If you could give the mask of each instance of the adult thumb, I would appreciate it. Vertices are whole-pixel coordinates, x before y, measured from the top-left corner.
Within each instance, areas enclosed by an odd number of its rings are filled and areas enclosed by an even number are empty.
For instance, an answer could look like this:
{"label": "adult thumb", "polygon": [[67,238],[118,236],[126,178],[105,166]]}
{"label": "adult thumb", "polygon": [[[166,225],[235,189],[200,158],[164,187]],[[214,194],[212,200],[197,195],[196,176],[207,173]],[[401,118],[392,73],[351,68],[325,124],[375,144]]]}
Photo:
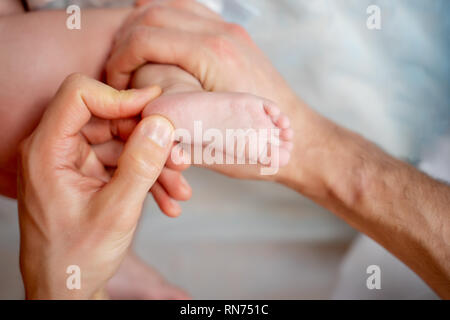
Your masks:
{"label": "adult thumb", "polygon": [[153,115],[142,120],[136,127],[125,145],[123,152],[118,161],[117,169],[111,181],[105,186],[101,192],[103,196],[111,202],[111,198],[118,202],[113,205],[121,207],[121,205],[128,209],[135,208],[135,206],[142,206],[146,196],[160,174],[163,168],[173,144],[174,134],[174,128],[169,120],[159,115]]}

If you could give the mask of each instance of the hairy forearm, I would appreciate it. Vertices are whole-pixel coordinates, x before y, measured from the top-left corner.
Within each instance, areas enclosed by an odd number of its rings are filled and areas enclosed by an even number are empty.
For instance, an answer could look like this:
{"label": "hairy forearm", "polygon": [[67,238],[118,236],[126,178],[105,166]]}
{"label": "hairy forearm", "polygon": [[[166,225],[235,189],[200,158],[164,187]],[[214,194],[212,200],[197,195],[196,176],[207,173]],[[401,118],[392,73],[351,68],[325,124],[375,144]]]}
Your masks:
{"label": "hairy forearm", "polygon": [[359,185],[355,185],[351,200],[346,205],[349,209],[348,215],[355,216],[355,226],[360,226],[361,230],[373,238],[404,262],[427,282],[441,297],[450,298],[450,186],[434,180],[407,164],[392,158],[381,151],[373,145],[369,145],[362,150],[354,150],[354,156],[363,154],[359,164],[361,173],[358,179]]}
{"label": "hairy forearm", "polygon": [[99,79],[109,52],[114,35],[131,9],[121,9],[119,10],[82,10],[82,19],[81,30],[70,30],[66,28],[66,20],[68,16],[64,11],[47,11],[22,14],[0,17],[0,42],[2,46],[0,53],[1,68],[0,77],[0,132],[2,137],[0,144],[0,169],[15,173],[16,154],[18,143],[32,131],[38,122],[49,100],[55,93],[59,85],[67,75],[76,72],[80,72],[92,77]]}
{"label": "hairy forearm", "polygon": [[428,283],[441,297],[450,298],[450,187],[427,176],[411,166],[388,155],[376,146],[358,135],[338,126],[308,110],[302,112],[302,120],[292,122],[304,133],[309,131],[316,137],[306,140],[303,134],[295,144],[301,147],[295,149],[290,165],[282,175],[281,182],[310,197],[318,203],[328,208],[354,227],[371,237],[404,262]]}

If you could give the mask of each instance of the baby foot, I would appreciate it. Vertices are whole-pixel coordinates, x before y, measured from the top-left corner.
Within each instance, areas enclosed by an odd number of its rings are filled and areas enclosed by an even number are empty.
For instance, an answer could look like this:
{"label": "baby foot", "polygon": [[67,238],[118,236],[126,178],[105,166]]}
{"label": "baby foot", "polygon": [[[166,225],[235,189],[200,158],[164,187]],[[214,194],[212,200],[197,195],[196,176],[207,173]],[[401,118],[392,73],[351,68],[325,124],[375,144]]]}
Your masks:
{"label": "baby foot", "polygon": [[[250,163],[254,161],[265,166],[278,167],[284,166],[288,163],[292,146],[293,131],[290,127],[289,119],[279,109],[273,102],[248,94],[238,93],[184,92],[180,93],[165,94],[148,104],[143,112],[143,117],[155,114],[160,114],[171,120],[176,129],[186,129],[194,139],[191,143],[197,146],[206,147],[210,141],[204,141],[203,136],[199,137],[195,132],[196,128],[201,124],[202,132],[206,132],[211,129],[225,137],[233,130],[233,134],[237,132],[257,134],[257,141],[246,134],[245,139],[245,149],[243,153],[238,151],[238,157],[244,157]],[[222,146],[215,144],[215,152],[220,152],[225,155],[235,157],[237,145],[233,140],[232,149],[228,146],[229,141],[223,141]]]}

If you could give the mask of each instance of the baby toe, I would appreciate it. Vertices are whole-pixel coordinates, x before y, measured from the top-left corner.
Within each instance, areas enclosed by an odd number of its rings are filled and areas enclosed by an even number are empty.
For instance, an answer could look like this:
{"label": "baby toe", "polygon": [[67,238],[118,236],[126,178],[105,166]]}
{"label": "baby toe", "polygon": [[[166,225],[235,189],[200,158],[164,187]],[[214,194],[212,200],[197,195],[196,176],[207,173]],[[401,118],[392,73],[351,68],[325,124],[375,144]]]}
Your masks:
{"label": "baby toe", "polygon": [[265,104],[264,107],[264,109],[267,114],[273,120],[271,121],[275,121],[278,118],[281,113],[280,109],[276,106],[273,104]]}
{"label": "baby toe", "polygon": [[275,125],[281,129],[286,129],[290,127],[290,121],[288,117],[285,115],[283,114],[279,116],[275,123]]}
{"label": "baby toe", "polygon": [[281,130],[280,134],[280,138],[285,141],[291,141],[293,139],[294,133],[293,129],[289,128]]}

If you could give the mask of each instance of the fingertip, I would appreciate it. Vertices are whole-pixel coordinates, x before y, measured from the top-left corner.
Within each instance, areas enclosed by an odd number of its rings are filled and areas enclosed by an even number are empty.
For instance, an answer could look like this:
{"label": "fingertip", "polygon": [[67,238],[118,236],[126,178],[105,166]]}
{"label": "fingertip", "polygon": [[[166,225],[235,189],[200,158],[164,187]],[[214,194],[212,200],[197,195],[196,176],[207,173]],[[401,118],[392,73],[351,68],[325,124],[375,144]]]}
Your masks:
{"label": "fingertip", "polygon": [[170,197],[168,194],[160,184],[157,181],[150,190],[157,204],[162,212],[167,216],[173,218],[179,217],[182,211],[180,204]]}
{"label": "fingertip", "polygon": [[156,98],[162,93],[162,89],[158,86],[151,86],[143,88],[137,89],[121,90],[117,90],[118,94],[122,101],[124,101],[139,105],[141,110],[151,101]]}
{"label": "fingertip", "polygon": [[162,93],[162,89],[160,86],[156,85],[151,85],[153,86],[146,87],[139,89],[135,89],[133,90],[138,90],[144,92],[149,98],[153,99],[161,95]]}
{"label": "fingertip", "polygon": [[168,217],[171,218],[176,218],[180,216],[182,211],[182,209],[180,205],[177,201],[173,199],[169,196],[166,201],[162,206],[160,206],[161,211]]}
{"label": "fingertip", "polygon": [[192,188],[182,174],[181,173],[179,178],[180,180],[180,186],[181,184],[180,191],[180,196],[178,200],[181,200],[186,201],[190,199],[192,195]]}
{"label": "fingertip", "polygon": [[187,201],[191,199],[192,195],[192,190],[189,186],[187,187],[182,187],[176,188],[178,189],[172,188],[170,191],[170,196],[174,199],[180,201]]}
{"label": "fingertip", "polygon": [[181,206],[176,200],[172,199],[170,199],[171,207],[170,211],[168,212],[167,213],[168,216],[174,218],[179,217],[181,214],[182,210]]}
{"label": "fingertip", "polygon": [[141,114],[143,110],[144,111],[146,106],[153,100],[157,98],[161,95],[162,91],[161,87],[156,85],[152,85],[154,86],[150,86],[138,89],[118,90],[118,91],[122,101],[125,101],[139,107],[139,112],[137,112]]}
{"label": "fingertip", "polygon": [[140,127],[141,132],[149,139],[162,148],[167,149],[167,152],[170,152],[170,147],[172,146],[174,137],[174,127],[168,119],[163,116],[159,115],[152,115],[141,120]]}

